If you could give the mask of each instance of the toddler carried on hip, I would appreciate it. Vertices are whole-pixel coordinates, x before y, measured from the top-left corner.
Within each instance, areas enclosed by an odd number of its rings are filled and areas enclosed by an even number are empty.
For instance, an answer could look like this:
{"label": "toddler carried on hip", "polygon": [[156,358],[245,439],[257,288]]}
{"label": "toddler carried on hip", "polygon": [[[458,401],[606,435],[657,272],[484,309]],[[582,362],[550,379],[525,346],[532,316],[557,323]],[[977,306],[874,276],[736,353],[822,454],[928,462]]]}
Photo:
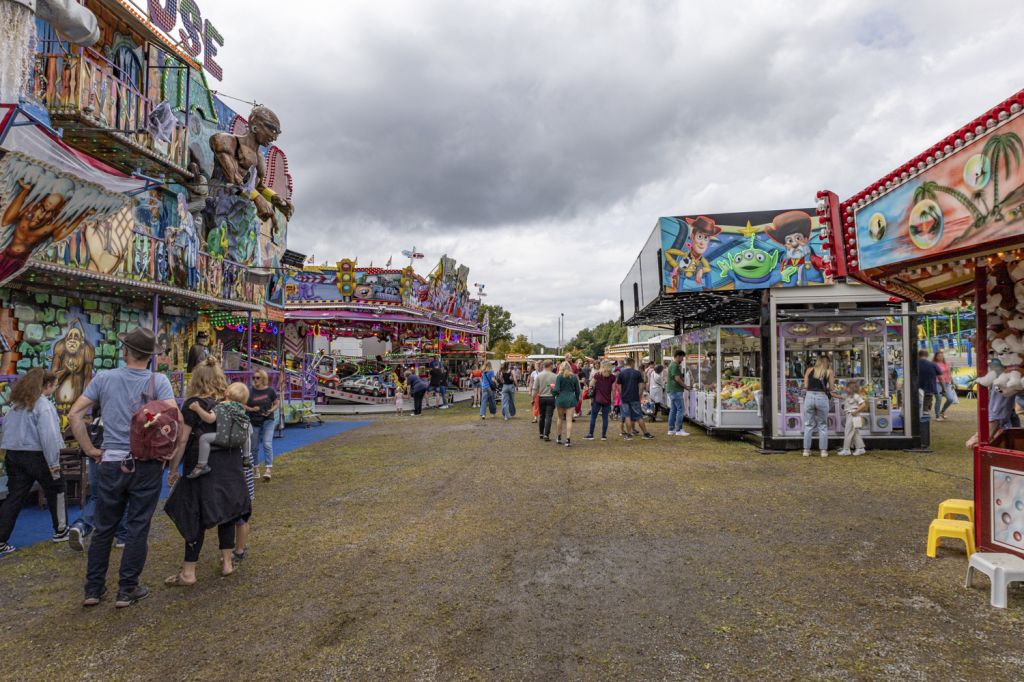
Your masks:
{"label": "toddler carried on hip", "polygon": [[210,472],[211,468],[208,463],[211,449],[214,445],[226,448],[243,448],[243,458],[248,459],[250,455],[248,444],[251,432],[250,422],[244,406],[248,399],[249,391],[244,383],[234,382],[227,387],[223,401],[215,405],[212,412],[206,410],[196,401],[189,406],[206,424],[216,424],[216,430],[199,436],[198,459],[196,466],[186,477],[193,479]]}

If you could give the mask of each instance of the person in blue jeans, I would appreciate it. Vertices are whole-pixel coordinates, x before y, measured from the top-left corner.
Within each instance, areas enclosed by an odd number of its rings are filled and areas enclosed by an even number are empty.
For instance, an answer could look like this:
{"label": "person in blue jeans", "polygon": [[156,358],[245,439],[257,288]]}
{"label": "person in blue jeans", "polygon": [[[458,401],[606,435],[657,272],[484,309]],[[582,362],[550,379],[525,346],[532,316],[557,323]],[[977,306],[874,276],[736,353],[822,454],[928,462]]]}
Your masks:
{"label": "person in blue jeans", "polygon": [[508,420],[516,415],[515,397],[517,390],[517,383],[513,372],[508,362],[504,362],[501,367],[500,372],[502,413],[504,420]]}
{"label": "person in blue jeans", "polygon": [[834,374],[826,354],[821,354],[813,367],[808,368],[804,375],[803,387],[805,391],[803,406],[804,433],[803,438],[803,456],[809,456],[813,435],[817,431],[821,457],[828,457],[828,415],[831,409],[831,398],[834,388]]}
{"label": "person in blue jeans", "polygon": [[666,391],[669,399],[668,436],[686,436],[690,434],[683,429],[683,421],[685,413],[685,383],[682,370],[685,353],[680,349],[674,353],[673,360],[668,367],[666,383]]}
{"label": "person in blue jeans", "polygon": [[[96,483],[99,479],[99,464],[91,458],[86,456],[88,488],[88,492],[85,498],[78,518],[71,523],[69,530],[69,545],[73,550],[81,552],[86,551],[88,540],[95,527],[94,519],[96,500]],[[126,529],[126,521],[124,517],[117,529],[115,537],[115,548],[121,548],[125,547]],[[94,403],[92,411],[92,418],[94,422],[101,422],[101,409],[99,403]],[[96,439],[93,444],[99,446],[102,442]],[[100,438],[102,434],[102,425],[99,429]],[[93,441],[91,432],[89,440]]]}
{"label": "person in blue jeans", "polygon": [[[111,549],[117,527],[125,519],[126,531],[125,548],[121,558],[116,608],[127,607],[148,596],[150,590],[140,583],[148,552],[148,533],[162,486],[163,463],[157,460],[139,461],[132,457],[130,435],[132,417],[148,400],[158,400],[177,412],[177,406],[171,386],[166,376],[153,374],[148,368],[152,357],[161,352],[152,329],[136,328],[129,332],[118,334],[126,366],[98,373],[75,402],[68,415],[75,438],[89,457],[98,462],[98,475],[95,481],[95,529],[89,547],[83,606],[92,607],[100,603],[106,592],[105,584]],[[101,448],[91,444],[85,419],[97,401],[103,405],[104,432]]]}
{"label": "person in blue jeans", "polygon": [[485,414],[488,409],[492,416],[496,414],[497,410],[495,397],[495,393],[498,389],[497,380],[495,372],[486,366],[481,377],[481,391],[480,414],[481,419],[485,419]]}
{"label": "person in blue jeans", "polygon": [[253,373],[253,385],[246,406],[252,430],[251,458],[256,477],[260,476],[260,453],[262,449],[264,470],[262,475],[263,481],[270,481],[273,464],[273,439],[277,424],[276,413],[279,403],[278,397],[275,390],[269,386],[269,379],[265,370],[259,369]]}
{"label": "person in blue jeans", "polygon": [[589,429],[588,433],[584,438],[588,440],[594,440],[596,421],[599,413],[602,419],[601,441],[607,440],[607,430],[616,377],[611,373],[611,362],[604,361],[599,371],[595,370],[592,374],[590,380],[591,398],[591,408]]}

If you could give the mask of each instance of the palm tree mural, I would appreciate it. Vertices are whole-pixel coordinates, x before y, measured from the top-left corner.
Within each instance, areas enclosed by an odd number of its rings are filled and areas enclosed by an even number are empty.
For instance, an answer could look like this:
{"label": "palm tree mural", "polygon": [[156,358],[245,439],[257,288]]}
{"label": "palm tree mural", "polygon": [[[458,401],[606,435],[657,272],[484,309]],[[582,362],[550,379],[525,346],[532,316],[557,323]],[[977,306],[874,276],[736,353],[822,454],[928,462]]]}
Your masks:
{"label": "palm tree mural", "polygon": [[971,199],[967,195],[960,191],[940,184],[934,181],[928,180],[923,182],[915,188],[913,198],[915,204],[926,199],[937,200],[937,193],[945,193],[952,197],[963,205],[969,212],[973,220],[973,224],[976,228],[986,221],[987,216],[981,212]]}
{"label": "palm tree mural", "polygon": [[990,161],[993,179],[993,203],[990,215],[995,221],[1002,221],[1003,217],[999,194],[999,177],[1000,166],[1002,163],[1008,180],[1021,163],[1021,156],[1024,151],[1024,144],[1018,134],[1012,132],[993,136],[985,143],[982,152]]}

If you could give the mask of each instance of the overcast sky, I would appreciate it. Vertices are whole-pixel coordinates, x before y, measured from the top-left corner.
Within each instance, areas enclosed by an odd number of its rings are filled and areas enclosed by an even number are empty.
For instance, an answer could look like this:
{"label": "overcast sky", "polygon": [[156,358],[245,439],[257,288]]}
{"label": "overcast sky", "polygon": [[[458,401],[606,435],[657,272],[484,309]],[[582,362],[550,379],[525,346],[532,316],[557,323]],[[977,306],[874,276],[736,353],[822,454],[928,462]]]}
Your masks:
{"label": "overcast sky", "polygon": [[360,265],[381,264],[413,245],[427,255],[425,271],[445,252],[471,267],[470,282],[486,282],[487,301],[510,308],[519,331],[548,344],[555,342],[557,313],[565,312],[568,334],[618,315],[618,286],[660,215],[812,206],[816,190],[828,187],[845,198],[1023,86],[1018,56],[1024,7],[1018,0],[994,0],[975,12],[969,3],[938,1],[685,2],[573,0],[483,3],[476,0],[351,0],[335,3],[306,0],[207,0],[199,6],[225,37],[218,59],[225,71],[222,92],[267,104],[279,114],[284,132],[280,140],[294,177],[296,214],[289,228],[289,246],[325,262],[358,255]]}

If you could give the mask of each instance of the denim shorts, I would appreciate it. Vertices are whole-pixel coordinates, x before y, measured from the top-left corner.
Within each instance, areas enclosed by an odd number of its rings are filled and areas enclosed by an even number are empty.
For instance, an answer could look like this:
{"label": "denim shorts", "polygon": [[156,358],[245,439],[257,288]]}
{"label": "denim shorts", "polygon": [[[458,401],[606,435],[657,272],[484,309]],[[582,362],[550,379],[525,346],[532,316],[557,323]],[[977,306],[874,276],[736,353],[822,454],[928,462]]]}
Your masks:
{"label": "denim shorts", "polygon": [[629,419],[636,421],[643,419],[644,415],[640,401],[633,401],[629,402],[623,402],[620,410],[622,420]]}

